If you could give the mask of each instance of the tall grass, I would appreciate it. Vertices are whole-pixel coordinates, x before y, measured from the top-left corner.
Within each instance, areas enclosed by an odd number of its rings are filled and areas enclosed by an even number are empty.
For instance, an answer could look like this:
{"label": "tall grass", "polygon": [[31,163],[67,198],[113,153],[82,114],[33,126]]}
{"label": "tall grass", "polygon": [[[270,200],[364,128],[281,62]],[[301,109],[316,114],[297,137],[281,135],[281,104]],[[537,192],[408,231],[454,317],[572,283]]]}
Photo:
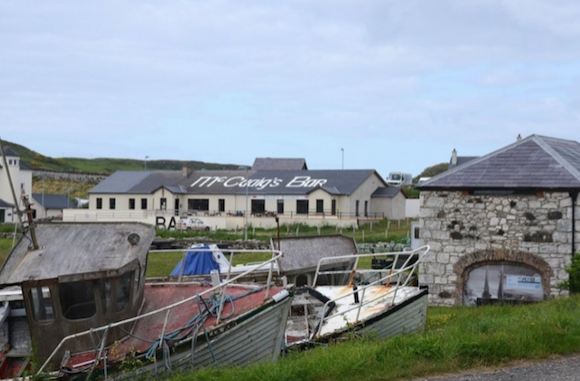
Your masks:
{"label": "tall grass", "polygon": [[259,364],[241,368],[209,368],[173,375],[171,381],[192,380],[215,380],[226,381],[263,380],[282,381],[299,380],[308,381],[353,379],[360,380],[399,380],[460,371],[476,367],[501,365],[522,359],[540,359],[555,355],[564,355],[580,351],[580,297],[574,296],[569,298],[554,300],[527,306],[490,306],[475,308],[464,307],[444,308],[429,308],[426,329],[418,334],[404,335],[385,340],[367,339],[357,339],[289,354],[275,363]]}

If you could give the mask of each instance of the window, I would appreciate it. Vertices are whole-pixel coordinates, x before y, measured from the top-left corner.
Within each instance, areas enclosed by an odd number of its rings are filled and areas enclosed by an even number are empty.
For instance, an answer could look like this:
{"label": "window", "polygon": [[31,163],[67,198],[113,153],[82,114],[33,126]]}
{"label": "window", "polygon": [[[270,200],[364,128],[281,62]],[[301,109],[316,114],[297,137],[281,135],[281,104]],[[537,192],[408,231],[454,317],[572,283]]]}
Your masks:
{"label": "window", "polygon": [[336,215],[336,199],[333,199],[331,203],[331,213],[332,215]]}
{"label": "window", "polygon": [[40,323],[46,323],[50,322],[54,320],[54,313],[51,295],[50,290],[46,287],[35,287],[30,289],[29,294],[32,310],[34,320]]}
{"label": "window", "polygon": [[162,210],[166,210],[167,208],[167,199],[165,198],[161,198],[160,201],[160,209]]}
{"label": "window", "polygon": [[367,217],[368,217],[368,202],[369,201],[365,200],[364,205],[364,216]]}
{"label": "window", "polygon": [[188,210],[209,211],[209,199],[188,199]]}
{"label": "window", "polygon": [[76,282],[60,283],[59,296],[62,314],[66,319],[77,320],[92,317],[96,312],[96,305],[91,281],[78,281]]}
{"label": "window", "polygon": [[358,200],[356,200],[355,205],[355,216],[359,217],[359,207],[360,201]]}
{"label": "window", "polygon": [[96,209],[102,209],[102,198],[97,198],[96,201]]}
{"label": "window", "polygon": [[148,205],[147,201],[149,201],[145,198],[142,198],[141,201],[141,208],[142,210],[146,210],[148,206],[147,203]]}
{"label": "window", "polygon": [[116,199],[114,198],[109,198],[109,208],[110,210],[114,210],[116,207]]}
{"label": "window", "polygon": [[135,208],[135,200],[134,198],[130,198],[129,201],[129,210],[134,210]]}
{"label": "window", "polygon": [[219,199],[218,202],[218,211],[221,212],[225,212],[225,199]]}
{"label": "window", "polygon": [[324,213],[324,200],[320,199],[317,199],[316,202],[316,213],[320,213],[320,214]]}
{"label": "window", "polygon": [[264,213],[265,211],[265,200],[251,200],[251,213],[253,214],[260,213]]}
{"label": "window", "polygon": [[308,210],[309,206],[308,200],[297,200],[296,207],[296,213],[299,214],[308,214]]}
{"label": "window", "polygon": [[119,312],[123,310],[128,303],[130,299],[131,282],[133,277],[133,273],[129,272],[116,279],[117,284],[116,285],[116,293],[115,312]]}
{"label": "window", "polygon": [[277,214],[284,214],[284,200],[282,199],[278,199],[277,202]]}

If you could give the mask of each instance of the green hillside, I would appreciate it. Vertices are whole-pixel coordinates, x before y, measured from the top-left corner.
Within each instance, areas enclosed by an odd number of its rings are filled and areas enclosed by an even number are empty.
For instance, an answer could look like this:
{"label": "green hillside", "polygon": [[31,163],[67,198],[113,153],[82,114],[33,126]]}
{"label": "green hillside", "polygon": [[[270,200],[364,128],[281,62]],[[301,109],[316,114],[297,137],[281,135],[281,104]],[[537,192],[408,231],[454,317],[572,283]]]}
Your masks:
{"label": "green hillside", "polygon": [[[110,174],[118,170],[142,170],[145,166],[144,160],[140,159],[95,158],[94,159],[76,158],[62,158],[54,159],[36,152],[16,143],[4,141],[4,147],[10,147],[16,151],[20,156],[22,162],[34,170],[46,170],[60,172],[76,172],[100,174]],[[236,169],[241,166],[238,164],[230,164],[208,163],[200,161],[156,160],[148,160],[146,164],[148,170],[180,170],[187,164],[191,170],[208,169]]]}

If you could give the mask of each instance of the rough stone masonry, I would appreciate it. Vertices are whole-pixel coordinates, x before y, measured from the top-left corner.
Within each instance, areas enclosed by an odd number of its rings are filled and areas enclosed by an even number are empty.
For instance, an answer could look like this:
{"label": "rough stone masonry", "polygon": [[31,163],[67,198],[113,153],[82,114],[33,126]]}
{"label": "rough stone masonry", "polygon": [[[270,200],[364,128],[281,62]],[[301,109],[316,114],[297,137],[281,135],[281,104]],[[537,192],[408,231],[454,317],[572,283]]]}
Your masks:
{"label": "rough stone masonry", "polygon": [[[494,194],[474,195],[466,191],[421,191],[420,240],[432,248],[420,268],[420,283],[429,287],[430,305],[457,305],[462,303],[463,288],[471,270],[484,264],[503,263],[523,265],[537,270],[541,275],[545,298],[568,295],[567,291],[559,289],[556,285],[569,278],[566,269],[571,264],[572,224],[572,200],[567,192],[539,192],[535,194],[517,195]],[[576,232],[576,243],[580,242],[580,233]],[[580,208],[576,207],[576,216],[580,215]],[[576,226],[580,225],[577,218]]]}

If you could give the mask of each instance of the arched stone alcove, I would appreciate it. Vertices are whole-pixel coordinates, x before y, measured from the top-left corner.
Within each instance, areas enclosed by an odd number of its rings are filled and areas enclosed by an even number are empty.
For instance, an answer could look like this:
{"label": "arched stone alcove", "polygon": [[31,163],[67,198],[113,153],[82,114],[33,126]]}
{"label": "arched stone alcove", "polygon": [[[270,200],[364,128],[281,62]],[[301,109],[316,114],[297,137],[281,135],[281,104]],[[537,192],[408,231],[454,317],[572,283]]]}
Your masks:
{"label": "arched stone alcove", "polygon": [[553,275],[553,271],[549,264],[541,257],[530,253],[518,251],[488,250],[482,250],[462,256],[454,265],[454,272],[457,276],[455,300],[456,305],[463,304],[464,289],[471,271],[478,267],[486,265],[504,264],[522,266],[532,269],[540,274],[543,293],[545,299],[549,297],[551,293],[550,279]]}

